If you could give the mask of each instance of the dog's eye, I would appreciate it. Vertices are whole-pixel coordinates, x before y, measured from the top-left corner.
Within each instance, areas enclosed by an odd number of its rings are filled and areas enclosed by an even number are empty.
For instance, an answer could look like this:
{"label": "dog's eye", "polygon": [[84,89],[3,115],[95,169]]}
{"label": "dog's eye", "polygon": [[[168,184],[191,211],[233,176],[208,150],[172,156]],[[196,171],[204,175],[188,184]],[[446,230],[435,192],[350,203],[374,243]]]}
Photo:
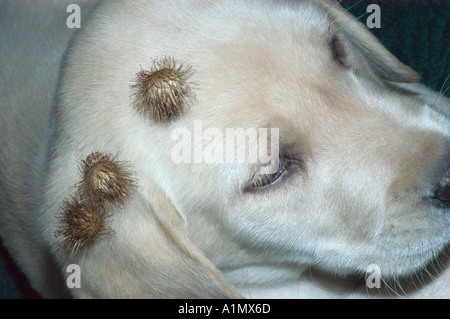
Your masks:
{"label": "dog's eye", "polygon": [[249,184],[245,189],[247,191],[258,190],[263,189],[279,182],[288,172],[291,167],[293,160],[289,158],[281,157],[277,159],[277,168],[276,172],[268,174],[255,173],[251,180]]}
{"label": "dog's eye", "polygon": [[347,56],[346,48],[344,42],[336,35],[332,35],[330,41],[329,45],[333,55],[333,57],[337,62],[343,66],[348,67]]}

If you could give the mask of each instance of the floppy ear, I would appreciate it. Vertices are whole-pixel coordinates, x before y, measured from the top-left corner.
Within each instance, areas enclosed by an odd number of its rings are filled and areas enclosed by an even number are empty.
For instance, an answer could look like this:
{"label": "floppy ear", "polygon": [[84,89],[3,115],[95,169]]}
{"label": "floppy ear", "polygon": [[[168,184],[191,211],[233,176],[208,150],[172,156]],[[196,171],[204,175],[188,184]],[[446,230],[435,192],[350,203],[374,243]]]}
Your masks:
{"label": "floppy ear", "polygon": [[381,78],[389,81],[409,83],[420,81],[420,75],[409,67],[402,63],[383,46],[376,37],[372,35],[365,25],[356,20],[351,14],[345,11],[338,5],[327,0],[316,0],[329,12],[330,20],[335,25],[334,27],[342,37],[356,53],[353,57],[349,57],[349,65],[356,67],[366,65],[373,72]]}
{"label": "floppy ear", "polygon": [[161,245],[157,245],[155,255],[171,254],[171,259],[169,264],[162,262],[158,271],[162,273],[166,271],[169,267],[172,271],[169,275],[169,286],[166,281],[162,282],[165,286],[161,292],[161,296],[174,295],[185,298],[189,297],[212,298],[240,298],[241,296],[230,286],[217,268],[208,260],[191,239],[177,211],[163,192],[153,184],[153,193],[152,212],[157,224],[157,231],[160,233]]}
{"label": "floppy ear", "polygon": [[[91,244],[79,250],[76,254],[68,257],[66,267],[70,264],[76,264],[80,266],[81,272],[81,288],[71,290],[75,297],[86,298],[241,298],[226,281],[219,271],[204,255],[197,247],[191,239],[176,210],[161,189],[153,185],[143,190],[137,189],[128,202],[121,207],[111,211],[111,220],[109,224],[112,232],[96,240]],[[151,195],[151,203],[143,196],[144,192]]]}

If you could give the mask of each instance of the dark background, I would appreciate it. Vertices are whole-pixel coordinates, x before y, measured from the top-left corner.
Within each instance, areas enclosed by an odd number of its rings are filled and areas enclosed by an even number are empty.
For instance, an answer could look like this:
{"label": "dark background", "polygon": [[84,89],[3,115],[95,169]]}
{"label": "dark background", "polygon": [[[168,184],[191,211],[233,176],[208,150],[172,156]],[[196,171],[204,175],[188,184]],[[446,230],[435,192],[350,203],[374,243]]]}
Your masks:
{"label": "dark background", "polygon": [[[378,4],[381,9],[381,28],[371,30],[376,37],[395,55],[403,62],[422,74],[422,81],[439,92],[443,86],[445,80],[450,72],[450,61],[449,57],[450,47],[450,28],[449,24],[450,12],[450,0],[411,0],[407,1],[375,0],[364,0],[359,2],[354,0],[345,0],[340,3],[358,18],[364,24],[369,14],[364,15],[369,4]],[[39,297],[29,286],[25,278],[16,267],[5,250],[0,245],[0,298],[35,298]],[[450,84],[448,82],[443,89],[448,88]],[[445,94],[449,96],[450,90]]]}
{"label": "dark background", "polygon": [[[442,88],[447,77],[450,73],[450,0],[406,0],[402,1],[384,0],[364,0],[360,2],[353,0],[343,0],[341,3],[344,8],[350,8],[350,12],[362,22],[365,23],[370,13],[365,15],[368,4],[376,4],[380,6],[381,12],[381,29],[371,29],[372,33],[400,60],[411,67],[422,75],[422,82],[438,91]],[[449,82],[444,87],[450,87]]]}

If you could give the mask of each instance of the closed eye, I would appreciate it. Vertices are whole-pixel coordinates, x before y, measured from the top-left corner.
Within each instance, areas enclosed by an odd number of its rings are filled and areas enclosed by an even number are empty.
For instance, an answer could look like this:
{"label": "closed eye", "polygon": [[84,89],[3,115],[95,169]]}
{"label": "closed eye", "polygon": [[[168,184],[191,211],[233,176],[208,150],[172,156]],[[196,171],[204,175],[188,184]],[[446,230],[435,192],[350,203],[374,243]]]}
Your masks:
{"label": "closed eye", "polygon": [[349,68],[348,61],[346,45],[338,35],[334,34],[330,34],[329,45],[331,51],[334,59],[337,62],[342,66]]}
{"label": "closed eye", "polygon": [[262,170],[255,172],[247,185],[244,190],[245,192],[257,191],[265,189],[271,187],[280,182],[289,175],[290,172],[294,169],[296,165],[299,166],[299,161],[295,159],[288,157],[279,157],[276,164],[277,168],[275,172],[271,172],[268,174],[261,173]]}

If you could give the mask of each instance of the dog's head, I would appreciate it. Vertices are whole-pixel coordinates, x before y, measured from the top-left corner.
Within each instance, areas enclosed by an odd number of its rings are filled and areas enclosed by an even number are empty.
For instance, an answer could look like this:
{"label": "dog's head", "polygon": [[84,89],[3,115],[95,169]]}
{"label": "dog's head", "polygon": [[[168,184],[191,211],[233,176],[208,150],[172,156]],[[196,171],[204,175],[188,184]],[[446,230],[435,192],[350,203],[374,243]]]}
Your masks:
{"label": "dog's head", "polygon": [[[176,296],[234,296],[224,277],[234,285],[285,279],[299,274],[292,270],[312,266],[339,274],[364,272],[369,265],[377,263],[385,276],[394,277],[410,274],[425,266],[443,250],[450,239],[449,170],[450,149],[448,107],[443,97],[433,105],[419,94],[403,88],[399,83],[418,82],[419,76],[392,56],[363,26],[338,7],[325,1],[307,1],[280,3],[228,2],[188,4],[174,1],[164,5],[119,1],[101,6],[95,19],[84,26],[67,58],[59,95],[55,150],[47,199],[54,213],[80,179],[78,169],[67,170],[67,165],[75,165],[95,150],[116,154],[131,167],[137,180],[135,193],[127,204],[116,209],[110,224],[113,234],[95,242],[70,259],[62,252],[57,253],[61,261],[73,260],[87,268],[85,290],[93,295],[100,293],[91,283],[101,276],[105,295],[119,295],[118,288],[131,295]],[[136,112],[136,101],[146,86],[135,83],[146,79],[135,75],[143,69],[163,65],[164,56],[170,56],[168,66],[185,76],[182,84],[189,88],[189,98],[162,120],[151,112]],[[263,155],[261,144],[278,146],[269,161],[249,160],[252,154]],[[108,271],[117,266],[124,279],[108,278]],[[44,220],[47,225],[54,225],[57,213]],[[240,269],[252,267],[259,270],[247,274]],[[46,226],[52,239],[55,226]],[[236,154],[244,154],[243,161],[237,160]],[[89,267],[106,270],[100,274]]]}

